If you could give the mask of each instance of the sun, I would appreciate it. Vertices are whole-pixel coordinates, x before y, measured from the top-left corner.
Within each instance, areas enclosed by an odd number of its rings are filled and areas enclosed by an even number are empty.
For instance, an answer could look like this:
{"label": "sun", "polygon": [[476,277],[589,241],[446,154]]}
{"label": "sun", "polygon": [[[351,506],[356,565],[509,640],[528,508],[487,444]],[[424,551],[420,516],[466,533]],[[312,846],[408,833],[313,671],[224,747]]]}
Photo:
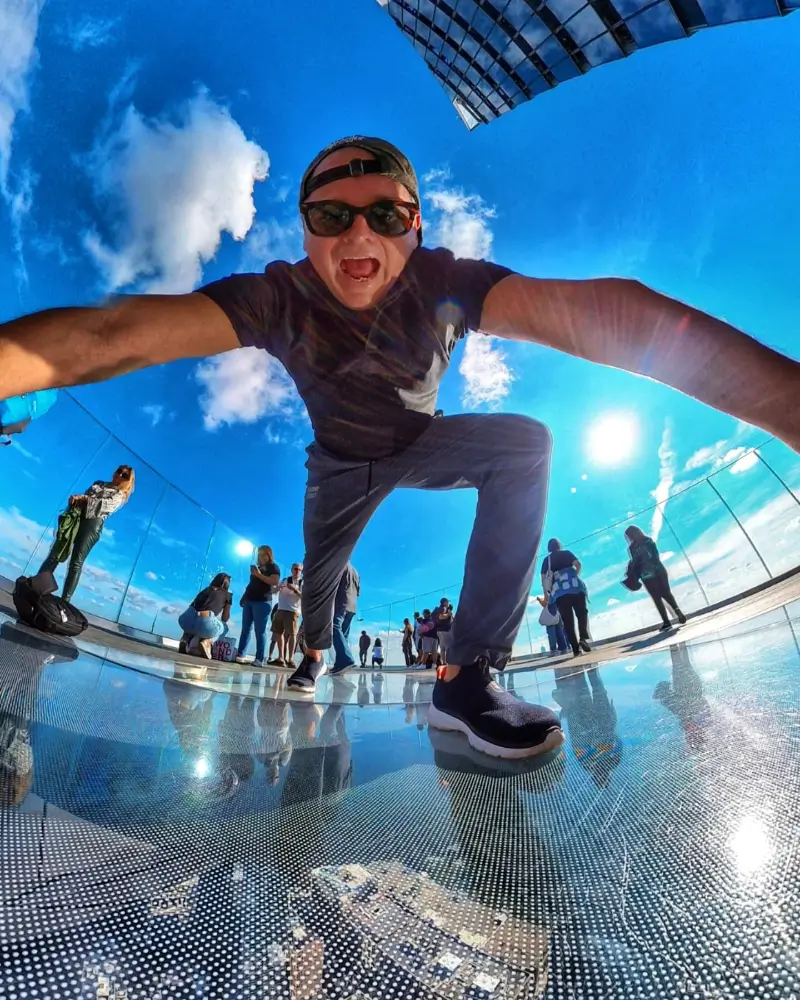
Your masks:
{"label": "sun", "polygon": [[253,546],[251,542],[240,538],[236,543],[234,547],[237,555],[244,556],[252,554],[253,550]]}
{"label": "sun", "polygon": [[637,448],[639,427],[635,416],[628,413],[612,413],[602,415],[589,427],[586,443],[588,457],[595,463],[603,465],[621,465],[631,458]]}

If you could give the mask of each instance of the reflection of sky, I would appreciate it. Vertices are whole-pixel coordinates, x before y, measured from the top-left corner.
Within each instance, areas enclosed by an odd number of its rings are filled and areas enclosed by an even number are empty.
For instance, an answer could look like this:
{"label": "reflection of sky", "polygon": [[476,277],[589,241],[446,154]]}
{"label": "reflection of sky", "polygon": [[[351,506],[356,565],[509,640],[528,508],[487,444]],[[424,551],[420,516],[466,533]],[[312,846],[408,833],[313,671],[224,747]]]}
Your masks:
{"label": "reflection of sky", "polygon": [[[108,665],[90,657],[43,666],[33,717],[34,785],[24,810],[41,801],[157,846],[159,862],[173,858],[211,878],[209,867],[243,862],[245,880],[256,877],[253,862],[312,866],[402,857],[443,884],[475,892],[477,883],[513,871],[513,878],[492,888],[550,928],[552,996],[560,997],[577,960],[585,984],[605,978],[607,987],[634,970],[661,995],[676,995],[672,976],[698,976],[709,987],[735,972],[736,950],[748,944],[747,956],[771,954],[777,976],[784,970],[784,944],[768,914],[786,908],[797,888],[791,848],[798,819],[790,793],[800,779],[798,653],[792,629],[784,626],[610,663],[598,672],[604,696],[594,704],[613,707],[616,762],[599,786],[593,776],[607,746],[597,744],[594,769],[576,751],[586,749],[592,722],[565,709],[567,741],[560,758],[527,775],[515,769],[490,779],[491,761],[468,752],[461,736],[417,729],[423,698],[418,684],[397,693],[415,706],[408,722],[404,704],[374,704],[375,677],[364,671],[370,705],[359,704],[359,685],[337,689],[344,706],[294,705],[287,714],[274,699],[273,680],[255,690],[246,677],[233,694],[214,694]],[[516,695],[557,707],[552,692],[564,690],[551,669],[513,673]],[[685,943],[680,967],[659,960],[665,937]]]}

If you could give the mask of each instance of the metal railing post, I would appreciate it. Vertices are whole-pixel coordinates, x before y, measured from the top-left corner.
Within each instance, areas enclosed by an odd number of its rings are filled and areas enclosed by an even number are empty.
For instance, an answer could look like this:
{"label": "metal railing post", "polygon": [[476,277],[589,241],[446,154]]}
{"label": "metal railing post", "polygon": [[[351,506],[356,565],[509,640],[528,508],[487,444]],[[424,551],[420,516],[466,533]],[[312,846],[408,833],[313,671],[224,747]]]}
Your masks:
{"label": "metal railing post", "polygon": [[738,517],[719,491],[711,481],[710,475],[707,480],[708,484],[720,500],[731,515],[747,540],[765,570],[769,579],[772,579],[772,574],[758,549],[747,531]]}
{"label": "metal railing post", "polygon": [[782,478],[763,457],[760,452],[756,450],[755,453],[757,457],[766,467],[783,487],[792,499],[800,506],[800,499]]}
{"label": "metal railing post", "polygon": [[127,598],[131,583],[145,544],[149,536],[155,516],[166,494],[169,485],[168,481],[164,480],[161,493],[154,507],[145,532],[142,537],[127,581],[124,589],[122,597],[115,620],[118,624]]}
{"label": "metal railing post", "polygon": [[692,563],[685,548],[684,547],[671,523],[667,518],[663,509],[662,511],[662,518],[669,528],[690,568],[707,606],[711,605],[708,598],[699,576]]}

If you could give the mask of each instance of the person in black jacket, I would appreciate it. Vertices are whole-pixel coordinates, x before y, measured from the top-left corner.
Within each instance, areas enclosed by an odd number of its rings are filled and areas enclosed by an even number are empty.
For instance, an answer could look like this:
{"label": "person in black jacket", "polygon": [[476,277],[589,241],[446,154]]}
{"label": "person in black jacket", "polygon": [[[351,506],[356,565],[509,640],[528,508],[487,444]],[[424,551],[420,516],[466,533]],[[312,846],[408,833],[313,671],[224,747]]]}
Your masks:
{"label": "person in black jacket", "polygon": [[211,660],[211,648],[214,641],[226,633],[231,611],[232,596],[229,589],[231,578],[228,574],[219,573],[212,580],[209,586],[199,592],[189,607],[179,618],[178,622],[184,633],[181,643],[181,650],[199,654]]}
{"label": "person in black jacket", "polygon": [[660,558],[656,543],[637,526],[631,525],[625,530],[625,536],[629,543],[629,562],[625,580],[632,581],[641,580],[651,597],[662,620],[661,631],[672,628],[665,606],[665,601],[672,608],[680,624],[686,624],[686,618],[679,607],[671,590],[667,571]]}

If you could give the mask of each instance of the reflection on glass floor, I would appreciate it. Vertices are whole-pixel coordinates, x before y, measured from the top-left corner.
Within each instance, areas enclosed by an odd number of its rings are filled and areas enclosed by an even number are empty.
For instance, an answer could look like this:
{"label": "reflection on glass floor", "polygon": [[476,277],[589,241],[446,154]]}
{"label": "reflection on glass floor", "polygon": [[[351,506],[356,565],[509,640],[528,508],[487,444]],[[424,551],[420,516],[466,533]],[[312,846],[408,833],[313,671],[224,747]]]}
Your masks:
{"label": "reflection on glass floor", "polygon": [[800,783],[800,660],[793,620],[742,634],[628,657],[595,668],[571,665],[516,672],[502,679],[519,696],[560,710],[568,739],[562,753],[535,766],[495,761],[472,752],[461,736],[426,729],[431,681],[408,676],[390,698],[384,677],[370,672],[339,680],[328,704],[282,700],[280,677],[246,675],[225,694],[109,664],[67,642],[33,636],[7,620],[0,629],[0,825],[1,839],[0,996],[133,998],[210,997],[515,1000],[519,998],[790,998],[799,996],[800,861],[798,854]]}

